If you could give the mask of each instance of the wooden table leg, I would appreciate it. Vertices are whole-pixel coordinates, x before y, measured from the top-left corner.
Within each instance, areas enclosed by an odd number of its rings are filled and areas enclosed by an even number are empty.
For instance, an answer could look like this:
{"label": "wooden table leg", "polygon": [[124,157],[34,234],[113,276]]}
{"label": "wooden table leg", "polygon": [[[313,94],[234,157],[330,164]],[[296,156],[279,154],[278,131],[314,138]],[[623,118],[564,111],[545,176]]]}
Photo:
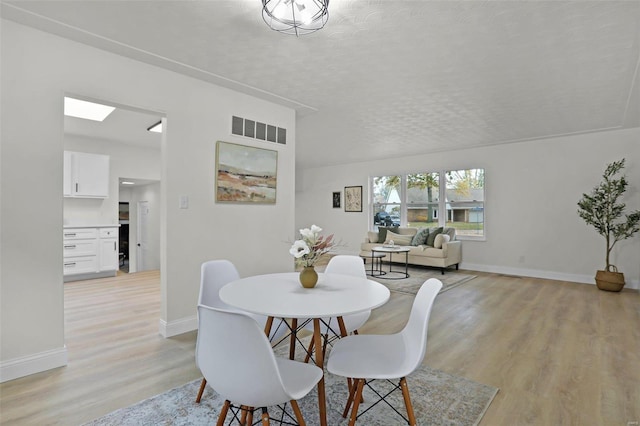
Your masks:
{"label": "wooden table leg", "polygon": [[269,316],[265,324],[265,333],[267,337],[268,338],[269,338],[274,318],[275,317]]}
{"label": "wooden table leg", "polygon": [[295,352],[296,338],[297,332],[298,322],[297,318],[293,318],[292,320],[291,318],[291,326],[290,347],[289,356],[292,361],[295,357]]}
{"label": "wooden table leg", "polygon": [[[314,336],[316,356],[316,365],[324,371],[324,363],[322,351],[322,347],[320,327],[320,321],[317,317],[313,319],[314,327]],[[327,426],[326,413],[325,386],[324,379],[324,374],[319,381],[317,386],[318,390],[318,396],[320,420],[320,426]]]}
{"label": "wooden table leg", "polygon": [[347,335],[346,327],[342,316],[338,316],[337,319],[339,327],[341,337],[346,337]]}

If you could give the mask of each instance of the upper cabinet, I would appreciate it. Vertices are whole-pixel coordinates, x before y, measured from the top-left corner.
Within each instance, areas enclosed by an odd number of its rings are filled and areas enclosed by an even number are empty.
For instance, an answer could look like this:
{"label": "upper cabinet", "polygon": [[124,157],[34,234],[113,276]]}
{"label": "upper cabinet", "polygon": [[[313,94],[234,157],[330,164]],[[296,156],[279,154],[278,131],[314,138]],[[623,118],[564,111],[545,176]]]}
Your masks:
{"label": "upper cabinet", "polygon": [[86,198],[107,198],[109,190],[109,156],[103,155],[68,151],[64,151],[64,186],[63,193],[65,197]]}

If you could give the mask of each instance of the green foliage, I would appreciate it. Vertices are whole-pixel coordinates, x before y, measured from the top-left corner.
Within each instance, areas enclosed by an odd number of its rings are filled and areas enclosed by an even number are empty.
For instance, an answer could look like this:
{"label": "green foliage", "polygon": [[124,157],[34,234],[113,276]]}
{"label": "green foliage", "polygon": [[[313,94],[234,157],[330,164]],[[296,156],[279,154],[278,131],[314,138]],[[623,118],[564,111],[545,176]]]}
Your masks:
{"label": "green foliage", "polygon": [[593,226],[599,234],[606,238],[606,271],[612,267],[609,260],[611,250],[618,241],[629,238],[640,230],[640,209],[624,216],[625,204],[617,200],[625,193],[628,183],[624,175],[616,177],[623,169],[625,164],[625,158],[607,165],[601,183],[592,189],[591,194],[584,194],[578,204],[578,214],[587,224]]}

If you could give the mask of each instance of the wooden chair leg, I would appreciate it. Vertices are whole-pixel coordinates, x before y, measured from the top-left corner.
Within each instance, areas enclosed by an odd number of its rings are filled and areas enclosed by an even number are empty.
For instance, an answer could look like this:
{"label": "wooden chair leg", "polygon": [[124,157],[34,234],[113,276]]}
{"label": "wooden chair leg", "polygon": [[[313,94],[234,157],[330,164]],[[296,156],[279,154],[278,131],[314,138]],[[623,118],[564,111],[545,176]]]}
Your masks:
{"label": "wooden chair leg", "polygon": [[400,385],[402,392],[409,420],[409,426],[415,426],[417,425],[412,405],[409,393],[407,382],[404,376],[400,381]]}
{"label": "wooden chair leg", "polygon": [[197,393],[196,403],[200,403],[201,399],[202,396],[207,382],[205,378],[203,378],[200,386],[198,394]]}
{"label": "wooden chair leg", "polygon": [[352,383],[350,378],[348,378],[349,392],[349,394],[347,402],[344,410],[342,416],[344,418],[346,418],[349,411],[351,407],[358,383],[358,382],[357,378],[354,383]]}
{"label": "wooden chair leg", "polygon": [[358,410],[360,402],[362,395],[365,379],[357,379],[357,389],[353,399],[353,406],[349,422],[349,426],[354,426],[357,418]]}
{"label": "wooden chair leg", "polygon": [[248,407],[244,405],[242,407],[242,415],[240,418],[240,424],[243,425],[252,425],[253,423],[253,407]]}
{"label": "wooden chair leg", "polygon": [[295,414],[297,422],[298,422],[299,426],[306,426],[306,424],[303,417],[296,400],[291,400],[290,402],[293,410]]}
{"label": "wooden chair leg", "polygon": [[268,412],[266,408],[264,406],[262,409],[262,413],[261,422],[262,426],[266,426],[270,425],[270,421]]}
{"label": "wooden chair leg", "polygon": [[229,400],[225,400],[225,402],[218,418],[217,425],[218,426],[224,426],[224,422],[226,418],[230,405],[230,401]]}
{"label": "wooden chair leg", "polygon": [[307,363],[309,362],[310,358],[314,348],[314,339],[312,338],[308,347],[304,362]]}
{"label": "wooden chair leg", "polygon": [[323,359],[325,358],[326,350],[329,338],[328,337],[328,333],[324,335],[323,336],[323,344],[322,351]]}

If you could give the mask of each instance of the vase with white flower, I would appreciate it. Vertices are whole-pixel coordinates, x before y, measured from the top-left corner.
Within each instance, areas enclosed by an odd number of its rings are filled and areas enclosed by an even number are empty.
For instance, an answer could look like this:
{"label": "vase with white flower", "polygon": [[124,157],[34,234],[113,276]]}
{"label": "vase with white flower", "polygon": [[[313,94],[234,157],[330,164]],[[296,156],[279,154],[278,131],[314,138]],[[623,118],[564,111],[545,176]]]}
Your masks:
{"label": "vase with white flower", "polygon": [[333,234],[325,237],[320,234],[323,229],[313,224],[310,228],[300,229],[300,239],[296,240],[290,248],[290,252],[294,257],[297,265],[303,267],[300,276],[300,281],[303,287],[308,288],[314,288],[318,279],[318,275],[314,268],[315,265],[322,255],[328,252],[336,244],[333,240]]}

